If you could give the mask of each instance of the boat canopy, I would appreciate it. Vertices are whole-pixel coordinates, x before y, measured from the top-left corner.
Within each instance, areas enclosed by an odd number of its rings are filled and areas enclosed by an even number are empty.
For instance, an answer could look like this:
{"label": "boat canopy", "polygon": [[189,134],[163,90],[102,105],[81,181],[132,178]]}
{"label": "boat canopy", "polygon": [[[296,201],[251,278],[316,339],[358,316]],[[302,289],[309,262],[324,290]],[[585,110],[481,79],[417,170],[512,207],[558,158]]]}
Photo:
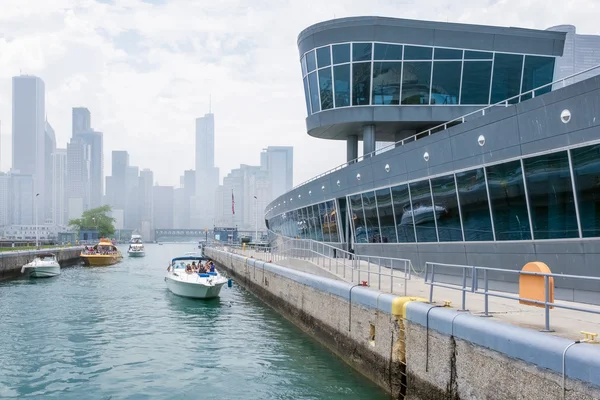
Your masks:
{"label": "boat canopy", "polygon": [[176,262],[177,261],[210,261],[210,258],[202,256],[195,256],[189,255],[191,256],[183,256],[172,259],[172,263]]}
{"label": "boat canopy", "polygon": [[47,257],[51,257],[55,258],[56,256],[55,254],[51,253],[39,253],[41,254],[37,254],[36,257],[43,258]]}

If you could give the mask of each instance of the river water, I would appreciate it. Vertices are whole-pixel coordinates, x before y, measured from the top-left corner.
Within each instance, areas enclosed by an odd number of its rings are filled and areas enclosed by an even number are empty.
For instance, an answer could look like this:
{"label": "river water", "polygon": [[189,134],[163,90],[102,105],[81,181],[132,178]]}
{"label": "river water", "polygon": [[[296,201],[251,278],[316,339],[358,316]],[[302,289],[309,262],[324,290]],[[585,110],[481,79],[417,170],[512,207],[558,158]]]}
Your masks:
{"label": "river water", "polygon": [[47,279],[20,279],[0,283],[0,398],[81,399],[361,399],[388,399],[385,393],[241,287],[223,288],[220,299],[205,301],[180,298],[167,291],[163,278],[169,259],[195,249],[191,244],[148,244],[146,258],[126,258],[116,266],[91,268],[80,266],[64,268],[60,276]]}

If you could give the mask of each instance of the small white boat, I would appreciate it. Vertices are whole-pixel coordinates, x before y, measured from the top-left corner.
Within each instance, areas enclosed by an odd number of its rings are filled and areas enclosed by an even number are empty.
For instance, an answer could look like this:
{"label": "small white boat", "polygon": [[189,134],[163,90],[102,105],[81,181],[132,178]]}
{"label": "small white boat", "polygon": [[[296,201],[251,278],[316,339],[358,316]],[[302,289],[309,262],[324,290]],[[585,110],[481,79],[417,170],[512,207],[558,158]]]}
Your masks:
{"label": "small white boat", "polygon": [[186,255],[180,257],[174,258],[169,265],[166,275],[164,279],[167,287],[172,293],[184,297],[199,299],[206,299],[218,297],[223,286],[229,280],[218,273],[213,267],[211,272],[197,272],[190,269],[193,266],[201,265],[205,266],[210,262],[210,258],[196,255]]}
{"label": "small white boat", "polygon": [[30,263],[24,265],[21,270],[21,273],[26,274],[30,277],[42,278],[47,277],[51,277],[59,275],[61,271],[60,266],[55,255],[51,253],[38,254]]}
{"label": "small white boat", "polygon": [[128,251],[128,255],[131,257],[144,257],[145,255],[145,249],[140,235],[134,234],[133,234],[130,241],[130,245]]}
{"label": "small white boat", "polygon": [[400,225],[413,225],[413,216],[414,218],[414,224],[416,225],[427,222],[430,222],[434,220],[434,218],[438,220],[442,214],[446,212],[445,208],[437,205],[433,206],[427,205],[428,206],[420,205],[412,209],[408,205],[404,208],[402,217]]}

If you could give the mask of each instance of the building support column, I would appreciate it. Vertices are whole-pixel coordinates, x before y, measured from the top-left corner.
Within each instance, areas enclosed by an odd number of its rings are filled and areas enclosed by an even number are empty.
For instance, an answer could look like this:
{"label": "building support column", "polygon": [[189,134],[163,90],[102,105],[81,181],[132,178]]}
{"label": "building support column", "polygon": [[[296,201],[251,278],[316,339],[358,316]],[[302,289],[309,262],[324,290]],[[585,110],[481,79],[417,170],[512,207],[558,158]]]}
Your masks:
{"label": "building support column", "polygon": [[363,128],[363,156],[367,156],[368,154],[373,152],[376,150],[375,127],[375,125],[365,125]]}
{"label": "building support column", "polygon": [[347,138],[347,162],[350,162],[355,159],[358,158],[358,136],[356,135],[349,135]]}
{"label": "building support column", "polygon": [[[409,137],[413,136],[417,133],[416,130],[402,130],[396,133],[395,134],[395,142],[398,142]],[[400,143],[396,143],[395,147],[398,147],[402,145]]]}

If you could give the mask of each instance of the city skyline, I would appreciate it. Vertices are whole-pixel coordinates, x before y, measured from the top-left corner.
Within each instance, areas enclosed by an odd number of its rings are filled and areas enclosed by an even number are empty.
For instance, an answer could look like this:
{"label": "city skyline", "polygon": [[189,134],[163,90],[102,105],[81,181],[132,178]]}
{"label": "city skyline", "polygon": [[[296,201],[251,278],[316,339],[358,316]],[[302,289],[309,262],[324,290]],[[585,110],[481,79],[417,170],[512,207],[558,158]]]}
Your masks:
{"label": "city skyline", "polygon": [[[592,16],[599,6],[592,2],[579,2],[579,6],[560,4],[549,10],[542,1],[528,1],[515,7],[499,2],[491,2],[482,9],[480,2],[470,1],[461,3],[461,7],[441,6],[439,2],[401,3],[383,0],[366,4],[354,2],[329,1],[324,9],[317,1],[292,5],[273,4],[267,8],[257,5],[241,7],[254,16],[255,20],[246,20],[242,15],[222,17],[225,6],[217,4],[208,11],[201,6],[173,0],[162,1],[160,5],[129,1],[129,7],[92,2],[75,9],[71,0],[61,0],[61,7],[41,6],[36,2],[7,0],[0,20],[3,24],[0,43],[3,56],[0,60],[0,117],[2,123],[0,170],[6,171],[11,164],[11,145],[10,86],[12,77],[21,73],[39,76],[46,82],[47,115],[56,133],[57,146],[62,149],[71,134],[71,107],[83,106],[92,111],[94,128],[104,133],[105,175],[111,174],[109,154],[113,150],[128,149],[133,164],[152,168],[160,184],[176,185],[181,170],[194,169],[193,149],[190,145],[194,139],[194,119],[209,111],[209,96],[212,92],[212,111],[219,116],[219,135],[214,144],[221,178],[240,164],[258,165],[260,149],[270,145],[294,144],[296,155],[295,182],[301,182],[345,161],[345,144],[337,141],[325,143],[306,135],[304,99],[301,85],[295,78],[300,74],[295,43],[299,32],[312,23],[336,17],[369,14],[543,29],[562,24],[577,24],[577,34],[600,34]],[[276,35],[267,35],[261,27],[289,14],[296,16]],[[24,24],[31,15],[39,15],[40,24]],[[198,14],[210,20],[210,24],[197,24]],[[138,21],[135,29],[121,29],[132,20]],[[180,165],[173,164],[169,157],[177,151]],[[238,28],[234,33],[228,28],[234,21]],[[161,142],[160,147],[141,144]],[[177,25],[170,24],[166,19],[180,21]]]}

